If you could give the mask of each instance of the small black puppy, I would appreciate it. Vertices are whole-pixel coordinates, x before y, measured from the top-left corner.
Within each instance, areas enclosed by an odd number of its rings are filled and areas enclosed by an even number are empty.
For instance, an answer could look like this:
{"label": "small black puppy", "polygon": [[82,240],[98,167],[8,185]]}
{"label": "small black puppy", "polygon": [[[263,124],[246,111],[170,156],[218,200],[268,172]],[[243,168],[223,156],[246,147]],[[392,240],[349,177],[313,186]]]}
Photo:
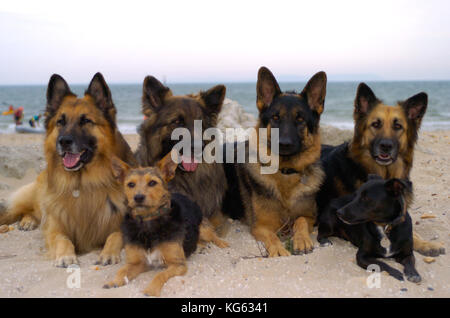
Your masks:
{"label": "small black puppy", "polygon": [[358,247],[356,258],[358,265],[365,269],[371,264],[375,264],[398,280],[402,280],[404,274],[376,258],[393,258],[404,267],[404,273],[409,281],[417,283],[421,281],[421,277],[415,268],[415,259],[413,253],[412,221],[406,209],[407,205],[412,199],[412,184],[408,180],[398,179],[385,180],[376,175],[369,175],[368,181],[364,184],[353,194],[332,200],[324,213],[320,215],[318,241],[323,246],[331,243],[327,237],[336,236],[348,240]]}

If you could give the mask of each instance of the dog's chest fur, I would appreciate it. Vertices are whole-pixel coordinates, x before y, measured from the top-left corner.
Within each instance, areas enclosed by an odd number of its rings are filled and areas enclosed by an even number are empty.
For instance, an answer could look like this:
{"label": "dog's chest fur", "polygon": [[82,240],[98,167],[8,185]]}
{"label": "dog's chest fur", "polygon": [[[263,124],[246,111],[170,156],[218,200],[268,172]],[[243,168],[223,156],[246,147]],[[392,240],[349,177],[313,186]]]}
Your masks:
{"label": "dog's chest fur", "polygon": [[315,195],[318,191],[324,177],[323,171],[319,165],[312,165],[306,168],[303,172],[288,174],[284,174],[279,171],[277,173],[264,175],[260,173],[260,167],[258,164],[246,165],[252,178],[257,182],[268,189],[272,195],[280,205],[279,213],[286,214],[286,217],[311,216],[315,216],[316,210],[315,199]]}
{"label": "dog's chest fur", "polygon": [[164,265],[164,260],[162,254],[158,248],[154,248],[156,249],[148,250],[146,252],[146,256],[148,264],[153,267],[158,267]]}
{"label": "dog's chest fur", "polygon": [[74,244],[77,251],[84,252],[103,245],[110,234],[120,229],[120,224],[126,209],[125,202],[125,197],[119,186],[112,181],[108,187],[96,186],[87,186],[83,184],[79,187],[67,186],[63,191],[61,188],[52,190],[46,186],[45,195],[41,198],[40,207],[43,213],[43,225],[46,231],[48,218],[51,217],[53,222],[57,222],[64,232]]}
{"label": "dog's chest fur", "polygon": [[380,239],[379,243],[384,250],[383,254],[383,258],[384,257],[388,258],[395,254],[395,250],[394,250],[392,242],[388,236],[385,232],[383,227],[378,225],[377,224],[376,228],[378,232]]}
{"label": "dog's chest fur", "polygon": [[183,194],[199,205],[204,216],[208,218],[220,211],[227,186],[225,174],[223,169],[220,164],[214,163],[200,163],[195,172],[185,172],[177,171],[174,179],[169,184],[169,188],[171,192],[177,192]]}

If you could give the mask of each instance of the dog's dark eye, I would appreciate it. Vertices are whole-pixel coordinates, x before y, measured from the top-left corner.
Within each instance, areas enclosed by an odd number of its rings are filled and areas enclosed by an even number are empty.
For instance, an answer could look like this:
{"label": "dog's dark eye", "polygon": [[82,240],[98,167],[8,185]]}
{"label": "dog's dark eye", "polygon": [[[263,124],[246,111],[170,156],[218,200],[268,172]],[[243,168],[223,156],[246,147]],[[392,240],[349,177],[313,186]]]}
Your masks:
{"label": "dog's dark eye", "polygon": [[66,122],[65,117],[65,115],[62,115],[60,119],[57,121],[57,125],[60,126],[65,126]]}
{"label": "dog's dark eye", "polygon": [[80,126],[82,126],[89,123],[93,123],[93,121],[89,119],[84,115],[80,117]]}
{"label": "dog's dark eye", "polygon": [[370,202],[370,200],[366,192],[362,192],[360,197],[362,201],[366,203]]}
{"label": "dog's dark eye", "polygon": [[152,187],[156,185],[158,183],[156,181],[152,180],[148,183],[149,188],[150,187]]}
{"label": "dog's dark eye", "polygon": [[402,125],[397,122],[394,122],[393,128],[395,129],[393,130],[400,130],[404,127]]}
{"label": "dog's dark eye", "polygon": [[296,120],[298,120],[296,121],[300,123],[304,122],[303,116],[302,118],[300,115],[298,115]]}
{"label": "dog's dark eye", "polygon": [[180,118],[177,119],[172,122],[173,125],[180,126],[184,126],[184,119],[180,117]]}
{"label": "dog's dark eye", "polygon": [[126,185],[130,188],[134,188],[135,187],[135,183],[134,182],[130,182]]}
{"label": "dog's dark eye", "polygon": [[376,121],[371,124],[371,125],[373,128],[378,129],[381,127],[381,121],[379,120]]}

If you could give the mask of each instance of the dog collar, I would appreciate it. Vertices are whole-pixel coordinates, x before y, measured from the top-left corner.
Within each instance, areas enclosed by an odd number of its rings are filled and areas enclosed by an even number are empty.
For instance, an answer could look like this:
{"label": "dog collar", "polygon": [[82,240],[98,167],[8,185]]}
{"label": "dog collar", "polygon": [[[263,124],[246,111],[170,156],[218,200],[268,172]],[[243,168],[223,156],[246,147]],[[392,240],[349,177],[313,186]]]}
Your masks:
{"label": "dog collar", "polygon": [[152,219],[156,217],[159,217],[166,214],[171,211],[170,201],[161,206],[152,213],[141,220],[146,221]]}
{"label": "dog collar", "polygon": [[400,201],[402,207],[402,211],[401,215],[392,222],[385,225],[384,228],[384,232],[387,234],[389,234],[393,228],[395,226],[402,223],[406,220],[407,206],[402,196]]}

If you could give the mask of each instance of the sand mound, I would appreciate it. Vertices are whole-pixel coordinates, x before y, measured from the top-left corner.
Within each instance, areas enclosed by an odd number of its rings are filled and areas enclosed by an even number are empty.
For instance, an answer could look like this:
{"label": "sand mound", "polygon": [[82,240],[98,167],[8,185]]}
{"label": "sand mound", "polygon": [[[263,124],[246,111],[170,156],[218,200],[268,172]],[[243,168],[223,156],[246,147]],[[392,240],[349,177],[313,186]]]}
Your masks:
{"label": "sand mound", "polygon": [[[26,173],[30,168],[38,172],[45,168],[45,158],[44,158],[41,145],[22,145],[20,146],[0,146],[0,175],[7,177],[11,177],[20,179],[24,177]],[[0,183],[0,188],[4,187]]]}

